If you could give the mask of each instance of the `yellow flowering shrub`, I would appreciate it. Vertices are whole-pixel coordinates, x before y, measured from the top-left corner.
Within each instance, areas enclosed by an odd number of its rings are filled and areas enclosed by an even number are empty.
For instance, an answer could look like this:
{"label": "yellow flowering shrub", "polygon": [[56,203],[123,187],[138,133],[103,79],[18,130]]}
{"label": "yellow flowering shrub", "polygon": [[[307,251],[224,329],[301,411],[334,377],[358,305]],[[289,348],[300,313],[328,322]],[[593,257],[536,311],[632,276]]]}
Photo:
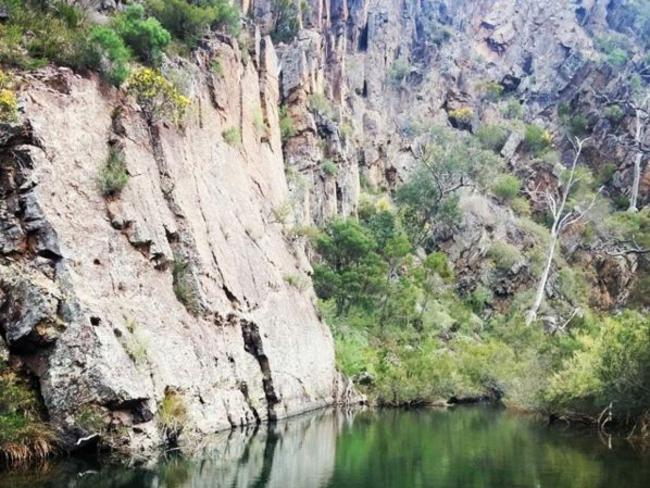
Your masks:
{"label": "yellow flowering shrub", "polygon": [[177,123],[183,118],[190,104],[190,100],[179,92],[180,91],[159,72],[154,69],[145,67],[134,72],[128,79],[128,90],[136,99],[148,118],[152,121],[159,118],[168,118]]}
{"label": "yellow flowering shrub", "polygon": [[11,76],[0,69],[0,122],[8,122],[15,121],[17,118],[18,103],[16,94],[13,88],[13,80]]}
{"label": "yellow flowering shrub", "polygon": [[461,123],[470,123],[473,117],[473,110],[469,107],[462,107],[457,109],[449,111],[449,117]]}

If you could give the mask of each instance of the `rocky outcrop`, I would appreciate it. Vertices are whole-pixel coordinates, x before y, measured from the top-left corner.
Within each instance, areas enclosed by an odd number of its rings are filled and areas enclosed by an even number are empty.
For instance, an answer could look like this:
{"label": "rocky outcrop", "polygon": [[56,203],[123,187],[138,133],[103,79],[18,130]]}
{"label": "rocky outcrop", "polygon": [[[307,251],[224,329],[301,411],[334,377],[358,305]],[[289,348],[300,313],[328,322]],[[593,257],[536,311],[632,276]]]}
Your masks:
{"label": "rocky outcrop", "polygon": [[[24,122],[2,141],[1,259],[0,264],[0,332],[12,355],[22,359],[38,379],[47,412],[71,449],[81,438],[98,433],[112,446],[146,450],[162,442],[158,411],[169,391],[181,401],[187,414],[184,433],[209,432],[253,422],[272,420],[349,399],[350,391],[335,370],[333,344],[329,330],[316,314],[312,289],[295,284],[308,280],[310,269],[304,256],[285,236],[287,229],[274,215],[289,200],[278,123],[278,70],[273,47],[267,37],[253,62],[243,63],[238,48],[219,41],[201,51],[193,65],[173,67],[187,75],[194,104],[181,129],[166,123],[148,125],[134,102],[93,76],[82,77],[64,69],[49,69],[24,77]],[[118,147],[130,174],[128,185],[119,196],[102,197],[97,177],[114,147]],[[180,262],[191,304],[176,293],[174,272]],[[219,56],[226,75],[218,78],[207,67],[213,56]],[[234,126],[241,135],[241,143],[226,143],[221,133]],[[100,421],[88,425],[89,411]]]}

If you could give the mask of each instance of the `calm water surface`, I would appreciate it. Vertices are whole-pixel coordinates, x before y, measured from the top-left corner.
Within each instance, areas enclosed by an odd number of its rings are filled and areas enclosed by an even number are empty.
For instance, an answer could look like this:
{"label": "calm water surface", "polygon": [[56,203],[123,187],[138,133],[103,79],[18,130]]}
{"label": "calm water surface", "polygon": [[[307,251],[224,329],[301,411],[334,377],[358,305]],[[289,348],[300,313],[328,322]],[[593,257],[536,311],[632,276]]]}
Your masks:
{"label": "calm water surface", "polygon": [[79,460],[67,460],[40,470],[0,477],[1,487],[137,488],[270,487],[284,488],[319,487],[327,488],[490,487],[608,487],[625,488],[650,487],[650,455],[621,440],[610,448],[592,433],[548,427],[531,418],[488,407],[464,407],[451,410],[324,412],[303,416],[279,423],[270,429],[262,428],[225,433],[210,440],[204,454],[191,459],[170,458],[148,467],[103,466]]}

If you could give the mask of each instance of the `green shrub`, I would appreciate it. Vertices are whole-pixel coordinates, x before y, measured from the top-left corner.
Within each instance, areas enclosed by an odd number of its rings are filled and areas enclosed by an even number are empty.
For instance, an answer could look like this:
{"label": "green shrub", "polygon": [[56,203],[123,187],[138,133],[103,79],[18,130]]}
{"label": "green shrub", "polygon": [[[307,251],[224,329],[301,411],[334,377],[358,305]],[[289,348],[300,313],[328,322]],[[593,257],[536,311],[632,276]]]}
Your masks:
{"label": "green shrub", "polygon": [[625,65],[631,56],[630,51],[632,51],[626,38],[613,36],[602,36],[597,38],[595,43],[597,48],[603,52],[606,58],[607,62],[615,67],[619,68]]}
{"label": "green shrub", "polygon": [[522,104],[516,99],[512,98],[505,103],[502,107],[501,112],[504,117],[508,119],[520,119],[523,115],[524,108]]}
{"label": "green shrub", "polygon": [[222,132],[222,136],[226,142],[233,147],[238,146],[241,142],[241,133],[239,129],[235,127],[231,127],[226,129]]}
{"label": "green shrub", "polygon": [[279,111],[279,123],[280,127],[281,135],[283,141],[294,136],[297,132],[293,119],[289,113],[287,108],[285,105],[281,105]]}
{"label": "green shrub", "polygon": [[545,152],[551,146],[553,141],[552,136],[549,131],[537,125],[531,124],[526,127],[524,140],[527,150],[531,152],[533,155],[538,156]]}
{"label": "green shrub", "polygon": [[146,4],[152,15],[158,19],[163,26],[177,38],[183,40],[189,47],[195,47],[199,39],[211,28],[216,28],[224,30],[234,36],[238,35],[240,28],[239,11],[236,4],[227,0],[202,0],[198,2],[193,2],[186,0],[147,0]]}
{"label": "green shrub", "polygon": [[276,43],[282,42],[287,43],[291,42],[296,36],[300,28],[300,7],[295,0],[273,0],[271,6],[271,10],[273,18],[273,28],[271,32],[271,38]]}
{"label": "green shrub", "polygon": [[487,256],[493,261],[497,269],[504,271],[508,271],[521,260],[521,255],[518,249],[514,246],[504,241],[494,241],[491,245],[487,252]]}
{"label": "green shrub", "polygon": [[109,151],[109,155],[105,164],[101,169],[99,176],[99,188],[103,196],[114,196],[119,195],[128,182],[129,177],[124,156],[122,152],[111,146]]}
{"label": "green shrub", "polygon": [[88,39],[88,61],[89,67],[96,69],[111,83],[118,87],[124,83],[129,75],[129,63],[132,57],[131,52],[122,39],[115,31],[106,27],[96,26],[91,29]]}
{"label": "green shrub", "polygon": [[393,85],[397,85],[401,84],[408,76],[412,70],[410,63],[404,57],[400,57],[393,62],[389,69],[388,74],[389,79]]}
{"label": "green shrub", "polygon": [[190,275],[189,264],[187,261],[180,259],[176,259],[173,263],[172,271],[173,285],[174,292],[179,302],[183,304],[188,311],[193,315],[197,315],[200,309],[198,298],[195,291],[190,282]]}
{"label": "green shrub", "polygon": [[80,67],[83,63],[83,52],[85,37],[86,22],[83,10],[67,4],[64,0],[49,2],[28,2],[21,0],[1,0],[0,5],[6,8],[8,19],[0,23],[0,64],[15,66],[24,69],[40,68],[49,62],[72,67]]}
{"label": "green shrub", "polygon": [[325,117],[329,118],[333,118],[334,114],[334,109],[330,101],[322,94],[316,93],[309,96],[309,106],[311,110]]}
{"label": "green shrub", "polygon": [[521,182],[516,176],[510,175],[503,175],[498,178],[492,187],[492,190],[498,198],[504,201],[512,201],[519,193],[521,189]]}
{"label": "green shrub", "polygon": [[617,104],[606,106],[603,112],[605,117],[613,124],[617,124],[624,118],[625,114],[624,110]]}
{"label": "green shrub", "polygon": [[179,122],[183,117],[190,104],[190,100],[181,94],[179,90],[156,70],[149,68],[142,68],[131,74],[128,80],[128,89],[130,93],[134,95],[149,121],[152,122],[160,118],[169,118],[175,122]]}
{"label": "green shrub", "polygon": [[515,213],[519,216],[530,217],[531,213],[531,208],[529,200],[523,197],[517,196],[510,200],[510,206]]}
{"label": "green shrub", "polygon": [[489,124],[483,125],[477,130],[476,134],[485,149],[490,149],[497,153],[499,153],[507,141],[509,134],[508,128],[498,125]]}
{"label": "green shrub", "polygon": [[167,45],[171,42],[171,35],[160,23],[156,18],[146,16],[144,7],[139,4],[131,4],[126,7],[124,12],[115,17],[114,22],[114,27],[117,32],[130,47],[140,60],[147,64],[156,65],[160,63],[163,51]]}
{"label": "green shrub", "polygon": [[338,171],[338,167],[337,166],[333,161],[329,159],[324,159],[321,164],[321,168],[324,173],[329,176],[334,176],[336,175]]}
{"label": "green shrub", "polygon": [[217,76],[217,77],[222,78],[224,74],[224,71],[223,66],[220,59],[216,58],[211,61],[210,66],[212,73]]}
{"label": "green shrub", "polygon": [[486,100],[496,101],[500,98],[503,93],[504,89],[503,85],[495,81],[488,81],[479,85],[479,88],[482,92]]}
{"label": "green shrub", "polygon": [[187,409],[181,396],[176,392],[168,388],[166,389],[164,397],[158,408],[157,415],[158,423],[162,431],[163,437],[171,444],[175,444],[187,421]]}

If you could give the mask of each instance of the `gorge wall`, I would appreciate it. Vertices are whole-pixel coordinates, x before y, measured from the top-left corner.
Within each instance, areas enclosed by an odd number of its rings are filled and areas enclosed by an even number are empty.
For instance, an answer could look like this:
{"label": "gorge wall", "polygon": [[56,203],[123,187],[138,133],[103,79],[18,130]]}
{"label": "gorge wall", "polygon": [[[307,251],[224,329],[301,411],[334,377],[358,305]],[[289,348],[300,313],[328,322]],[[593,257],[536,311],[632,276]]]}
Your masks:
{"label": "gorge wall", "polygon": [[[525,103],[525,117],[559,132],[557,117],[548,107],[561,101],[580,103],[594,112],[593,90],[607,91],[616,76],[591,61],[597,57],[590,31],[609,29],[616,6],[604,1],[484,1],[308,0],[304,5],[299,33],[291,43],[274,44],[268,35],[273,23],[272,1],[241,2],[253,42],[243,47],[229,36],[209,36],[188,60],[166,59],[167,73],[182,71],[192,105],[182,125],[147,123],[135,101],[93,75],[53,66],[21,75],[21,121],[3,127],[0,136],[0,333],[0,357],[27,368],[38,384],[48,415],[70,448],[101,430],[110,446],[144,450],[160,444],[166,434],[157,427],[161,404],[169,397],[181,397],[188,414],[186,432],[205,433],[357,399],[349,382],[336,372],[332,336],[316,312],[306,241],[295,229],[323,223],[331,217],[356,214],[363,185],[391,190],[409,173],[422,124],[455,125],[451,111],[472,108],[466,130],[498,118],[498,107],[485,101],[484,82],[493,81]],[[495,240],[525,241],[526,233],[514,225],[512,213],[481,195],[466,195],[461,230],[443,245],[461,273],[476,274],[488,243]],[[101,196],[96,177],[112,151],[120,151],[131,179],[119,198]],[[620,275],[615,284],[602,279],[604,307],[616,304],[628,295],[634,257],[620,257],[598,267]],[[603,139],[588,158],[594,163],[605,158],[617,162],[614,190],[625,188],[630,179],[630,155]],[[502,153],[507,163],[529,175],[528,185],[540,182],[519,146],[524,136],[513,130]],[[100,18],[121,1],[79,2]],[[294,130],[281,140],[281,106],[294,123]],[[186,298],[182,304],[174,290],[181,278]],[[225,141],[224,132],[236,128],[239,141]],[[220,59],[222,75],[209,68],[214,58]],[[647,185],[642,187],[642,201],[648,199]],[[324,160],[336,166],[335,172],[324,167]]]}

